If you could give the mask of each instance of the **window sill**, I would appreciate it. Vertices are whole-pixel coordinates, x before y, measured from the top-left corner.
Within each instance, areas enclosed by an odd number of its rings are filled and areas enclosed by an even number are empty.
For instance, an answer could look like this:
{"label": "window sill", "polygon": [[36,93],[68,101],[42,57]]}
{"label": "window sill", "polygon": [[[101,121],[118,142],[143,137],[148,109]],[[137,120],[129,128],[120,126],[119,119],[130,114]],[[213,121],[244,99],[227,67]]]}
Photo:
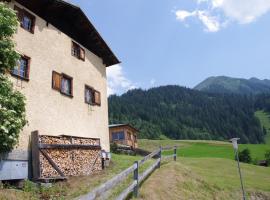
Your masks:
{"label": "window sill", "polygon": [[32,34],[34,34],[34,31],[33,30],[29,30],[25,28],[21,25],[20,27],[24,30]]}
{"label": "window sill", "polygon": [[13,73],[9,73],[11,74],[11,76],[21,79],[21,80],[29,82],[29,78],[23,77],[19,75]]}
{"label": "window sill", "polygon": [[71,98],[73,98],[73,95],[71,94],[67,94],[63,92],[60,91],[60,93],[64,96]]}
{"label": "window sill", "polygon": [[79,60],[81,60],[81,61],[85,62],[85,59],[84,59],[72,54],[72,56]]}

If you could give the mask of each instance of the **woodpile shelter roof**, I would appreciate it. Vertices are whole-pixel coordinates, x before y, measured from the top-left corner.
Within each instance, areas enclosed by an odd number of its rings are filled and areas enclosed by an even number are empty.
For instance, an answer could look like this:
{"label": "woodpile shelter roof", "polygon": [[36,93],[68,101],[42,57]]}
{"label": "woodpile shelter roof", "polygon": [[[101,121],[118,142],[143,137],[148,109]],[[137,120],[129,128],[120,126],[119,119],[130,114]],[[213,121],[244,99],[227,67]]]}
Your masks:
{"label": "woodpile shelter roof", "polygon": [[62,0],[16,0],[16,1],[30,10],[57,28],[64,33],[75,40],[80,43],[93,53],[99,57],[102,58],[103,62],[106,66],[109,66],[120,63],[120,62],[95,28],[81,9],[81,8]]}

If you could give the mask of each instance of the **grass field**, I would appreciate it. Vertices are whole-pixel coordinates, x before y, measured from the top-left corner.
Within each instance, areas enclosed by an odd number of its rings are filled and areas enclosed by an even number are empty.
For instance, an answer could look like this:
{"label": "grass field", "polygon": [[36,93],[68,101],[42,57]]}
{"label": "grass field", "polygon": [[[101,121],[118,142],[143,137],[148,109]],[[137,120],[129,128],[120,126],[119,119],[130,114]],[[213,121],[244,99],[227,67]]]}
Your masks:
{"label": "grass field", "polygon": [[[220,200],[237,200],[241,199],[240,183],[237,169],[236,162],[232,160],[219,158],[178,158],[176,162],[171,161],[171,162],[163,164],[161,168],[154,172],[142,186],[140,190],[140,195],[139,199],[151,200],[152,199],[159,199],[182,200],[189,199],[196,200],[194,199],[207,200],[211,199]],[[247,164],[241,164],[241,165],[245,188],[248,195],[248,199],[255,199],[266,200],[270,199],[270,168],[261,167]]]}
{"label": "grass field", "polygon": [[263,127],[264,126],[266,128],[267,134],[265,138],[266,144],[269,144],[270,146],[270,117],[269,113],[267,113],[263,111],[257,111],[255,114],[256,116],[260,121]]}
{"label": "grass field", "polygon": [[[234,154],[233,149],[231,144],[227,142],[209,141],[204,141],[196,140],[192,141],[184,140],[147,140],[141,139],[143,140],[139,140],[139,147],[147,150],[152,151],[160,146],[168,146],[179,145],[177,152],[178,156],[185,157],[202,158],[200,157],[215,158],[223,158],[234,159]],[[240,144],[239,147],[240,151],[247,147],[251,151],[251,155],[252,159],[256,159],[260,160],[264,159],[264,155],[267,150],[270,150],[270,144]]]}

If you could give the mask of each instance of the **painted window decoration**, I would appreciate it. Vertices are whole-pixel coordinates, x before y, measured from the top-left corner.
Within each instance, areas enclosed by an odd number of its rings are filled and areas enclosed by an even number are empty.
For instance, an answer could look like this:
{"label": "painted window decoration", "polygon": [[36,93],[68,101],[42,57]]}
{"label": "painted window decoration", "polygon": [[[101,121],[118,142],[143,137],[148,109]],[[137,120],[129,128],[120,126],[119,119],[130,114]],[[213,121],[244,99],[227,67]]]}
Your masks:
{"label": "painted window decoration", "polygon": [[85,103],[89,104],[90,105],[96,105],[100,106],[101,105],[101,101],[100,92],[97,91],[93,88],[87,85],[85,85]]}
{"label": "painted window decoration", "polygon": [[74,42],[72,42],[72,47],[71,51],[72,55],[73,56],[79,59],[84,61],[85,59],[85,50],[78,44]]}
{"label": "painted window decoration", "polygon": [[31,14],[25,10],[20,8],[16,6],[14,8],[17,12],[17,16],[19,21],[22,28],[32,33],[34,33],[35,21],[35,16]]}
{"label": "painted window decoration", "polygon": [[112,135],[112,139],[115,140],[124,140],[125,138],[125,136],[124,131],[119,131],[121,132],[113,132]]}
{"label": "painted window decoration", "polygon": [[30,58],[26,56],[20,56],[22,57],[18,60],[17,65],[18,66],[15,66],[11,72],[12,75],[22,79],[27,80],[29,79],[30,60]]}
{"label": "painted window decoration", "polygon": [[60,92],[61,93],[70,97],[73,97],[73,78],[65,74],[61,74],[57,72],[53,71],[52,76],[52,88]]}

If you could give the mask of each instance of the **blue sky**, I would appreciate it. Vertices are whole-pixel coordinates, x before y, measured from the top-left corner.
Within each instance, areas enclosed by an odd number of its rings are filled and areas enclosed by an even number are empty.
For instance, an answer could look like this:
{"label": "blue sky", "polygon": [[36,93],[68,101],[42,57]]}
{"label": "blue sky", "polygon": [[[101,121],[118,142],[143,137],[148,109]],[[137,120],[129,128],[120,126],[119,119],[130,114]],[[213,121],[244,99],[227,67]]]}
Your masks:
{"label": "blue sky", "polygon": [[194,86],[209,76],[217,76],[222,75],[245,78],[256,77],[262,79],[269,78],[270,72],[270,0],[153,0],[136,0],[132,1],[122,0],[72,0],[73,3],[80,6],[121,61],[122,64],[108,68],[109,93],[115,93],[120,94],[131,88],[148,88],[162,85],[173,84],[190,87]]}

